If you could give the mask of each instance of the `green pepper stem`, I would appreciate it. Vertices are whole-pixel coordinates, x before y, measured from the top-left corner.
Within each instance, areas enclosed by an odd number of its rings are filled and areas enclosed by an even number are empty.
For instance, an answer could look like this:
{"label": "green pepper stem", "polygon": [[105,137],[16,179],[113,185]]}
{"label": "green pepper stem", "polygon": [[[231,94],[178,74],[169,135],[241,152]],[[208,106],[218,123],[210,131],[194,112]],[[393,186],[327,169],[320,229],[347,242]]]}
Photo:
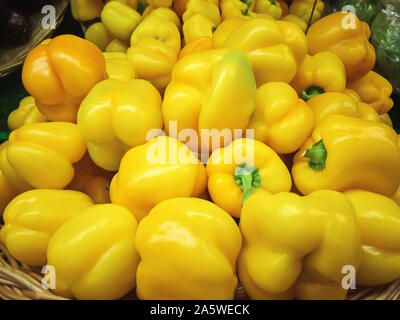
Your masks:
{"label": "green pepper stem", "polygon": [[252,1],[246,1],[245,4],[246,4],[246,8],[242,10],[241,9],[241,13],[245,16],[248,16],[249,10],[250,10],[251,2]]}
{"label": "green pepper stem", "polygon": [[322,140],[320,140],[320,141],[313,145],[313,147],[305,151],[302,155],[304,157],[309,159],[308,162],[310,168],[316,171],[321,170],[325,168],[327,156],[327,151]]}
{"label": "green pepper stem", "polygon": [[302,99],[306,101],[307,101],[325,92],[324,89],[318,86],[311,86],[306,89],[307,90],[302,91],[301,96]]}
{"label": "green pepper stem", "polygon": [[261,178],[257,168],[251,165],[245,163],[241,163],[235,170],[233,176],[235,181],[238,185],[243,191],[242,206],[244,203],[251,194],[253,190],[260,187]]}
{"label": "green pepper stem", "polygon": [[275,0],[269,0],[269,1],[272,5],[276,6],[276,4]]}
{"label": "green pepper stem", "polygon": [[216,31],[217,27],[218,26],[213,26],[211,29],[212,33],[214,33]]}
{"label": "green pepper stem", "polygon": [[3,131],[5,132],[0,132],[0,142],[2,142],[8,140],[8,139],[10,132],[8,131]]}

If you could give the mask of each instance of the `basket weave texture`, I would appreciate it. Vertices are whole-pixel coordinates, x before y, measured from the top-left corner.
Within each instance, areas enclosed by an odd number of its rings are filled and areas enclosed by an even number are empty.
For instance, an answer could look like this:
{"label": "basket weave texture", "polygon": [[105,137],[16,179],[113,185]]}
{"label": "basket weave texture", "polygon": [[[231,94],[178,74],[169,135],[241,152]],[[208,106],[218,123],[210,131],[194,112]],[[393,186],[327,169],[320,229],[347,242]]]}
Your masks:
{"label": "basket weave texture", "polygon": [[[0,299],[9,300],[69,300],[51,292],[43,287],[41,283],[42,279],[41,269],[28,266],[19,262],[12,257],[3,244],[0,244]],[[384,286],[360,288],[350,292],[346,299],[351,300],[400,300],[400,278],[398,280],[390,284]],[[236,290],[235,295],[235,299],[240,300],[245,300],[249,299],[243,287],[239,285]],[[133,291],[121,299],[128,300],[136,300],[137,298],[135,291]]]}

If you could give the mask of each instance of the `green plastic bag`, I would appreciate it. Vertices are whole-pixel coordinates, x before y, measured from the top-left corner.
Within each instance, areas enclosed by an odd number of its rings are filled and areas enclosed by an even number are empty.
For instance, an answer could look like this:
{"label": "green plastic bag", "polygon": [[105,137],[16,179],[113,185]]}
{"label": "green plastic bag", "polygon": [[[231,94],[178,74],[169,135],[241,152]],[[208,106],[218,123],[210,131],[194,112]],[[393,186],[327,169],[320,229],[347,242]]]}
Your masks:
{"label": "green plastic bag", "polygon": [[392,84],[397,93],[400,93],[400,14],[394,11],[384,10],[376,16],[373,22],[371,30],[372,32],[372,42],[376,49],[377,61],[379,68],[383,71],[385,75]]}
{"label": "green plastic bag", "polygon": [[334,11],[342,11],[345,6],[350,6],[354,7],[355,11],[354,13],[359,17],[359,19],[366,22],[371,26],[373,20],[381,10],[383,8],[382,4],[380,0],[339,0],[334,2]]}

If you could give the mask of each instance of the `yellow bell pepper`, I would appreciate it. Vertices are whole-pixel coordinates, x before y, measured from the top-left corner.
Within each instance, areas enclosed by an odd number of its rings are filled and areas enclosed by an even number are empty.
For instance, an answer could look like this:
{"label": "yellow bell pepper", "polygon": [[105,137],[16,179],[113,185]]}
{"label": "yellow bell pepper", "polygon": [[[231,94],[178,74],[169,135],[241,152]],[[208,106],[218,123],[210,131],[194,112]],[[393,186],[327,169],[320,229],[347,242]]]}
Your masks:
{"label": "yellow bell pepper", "polygon": [[345,94],[337,92],[329,92],[316,96],[307,102],[308,105],[314,114],[314,128],[321,124],[324,119],[330,115],[339,114],[351,117],[372,121],[381,122],[381,119],[379,115],[371,105],[360,102],[358,102],[351,97]]}
{"label": "yellow bell pepper", "polygon": [[120,206],[109,204],[101,204],[88,208],[69,220],[58,229],[49,242],[47,254],[48,264],[54,267],[56,271],[56,287],[53,291],[62,296],[88,300],[98,300],[119,299],[135,287],[136,271],[139,261],[139,257],[135,249],[135,237],[138,223],[128,210]]}
{"label": "yellow bell pepper", "polygon": [[86,30],[85,35],[85,39],[95,44],[101,51],[105,51],[107,47],[113,39],[111,35],[109,34],[104,25],[102,22],[97,22],[93,24]]}
{"label": "yellow bell pepper", "polygon": [[27,96],[20,101],[18,108],[14,110],[9,114],[8,119],[8,126],[10,130],[14,130],[24,125],[30,124],[34,123],[45,122],[46,120],[45,116],[39,111],[36,105],[35,100],[32,96]]}
{"label": "yellow bell pepper", "polygon": [[282,9],[280,4],[281,3],[276,0],[255,0],[254,12],[258,13],[267,14],[276,20],[281,18],[282,14]]}
{"label": "yellow bell pepper", "polygon": [[192,16],[184,22],[183,27],[183,32],[185,44],[189,43],[195,40],[200,37],[207,37],[211,38],[213,34],[213,30],[216,26],[213,21],[201,14],[197,14]]}
{"label": "yellow bell pepper", "polygon": [[132,8],[132,9],[137,10],[138,8],[138,0],[106,0],[106,2],[115,1],[117,1],[125,4]]}
{"label": "yellow bell pepper", "polygon": [[304,101],[298,98],[296,91],[287,83],[279,82],[272,82],[263,85],[257,89],[256,98],[256,107],[248,125],[248,129],[253,129],[255,139],[261,141],[269,146],[279,154],[286,154],[294,152],[299,149],[309,136],[313,128],[313,113]]}
{"label": "yellow bell pepper", "polygon": [[147,0],[147,3],[152,6],[156,8],[162,7],[166,7],[168,8],[172,6],[173,0]]}
{"label": "yellow bell pepper", "polygon": [[291,83],[291,85],[304,100],[307,101],[317,95],[326,92],[342,92],[346,86],[346,75],[344,66],[341,59],[331,52],[327,51],[325,52],[321,52],[313,56],[307,55],[303,63],[300,67]]}
{"label": "yellow bell pepper", "polygon": [[[239,229],[233,219],[223,210],[214,204],[205,200],[193,198],[176,198],[163,201],[152,209],[149,215],[140,222],[136,237],[136,247],[141,259],[137,271],[137,294],[140,299],[192,299],[196,300],[215,299],[222,300],[233,299],[237,284],[236,267],[236,260],[240,250],[242,241]],[[159,270],[162,264],[163,271]]]}
{"label": "yellow bell pepper", "polygon": [[111,181],[112,174],[111,173],[100,168],[92,161],[88,153],[78,162],[74,166],[75,174],[73,179],[66,189],[76,190],[87,194],[92,200],[96,204],[102,204],[110,202],[109,191],[109,185]]}
{"label": "yellow bell pepper", "polygon": [[[20,193],[9,181],[5,175],[3,174],[1,170],[0,171],[0,218],[3,214],[3,211],[10,201]],[[7,142],[3,142],[5,143],[0,144],[0,153],[1,155],[1,150],[9,143]]]}
{"label": "yellow bell pepper", "polygon": [[178,16],[172,9],[163,7],[155,8],[151,6],[148,6],[143,13],[142,18],[143,19],[150,15],[154,15],[167,20],[175,24],[179,31],[181,28],[181,24],[180,20]]}
{"label": "yellow bell pepper", "polygon": [[281,81],[290,83],[296,74],[298,67],[300,67],[304,60],[307,52],[307,43],[304,33],[295,24],[285,21],[278,21],[263,19],[251,19],[240,26],[229,35],[224,43],[224,47],[239,50],[247,54],[247,56],[253,68],[258,88],[267,82]]}
{"label": "yellow bell pepper", "polygon": [[273,195],[265,191],[254,194],[245,203],[243,207],[239,226],[243,236],[244,244],[238,260],[238,270],[239,278],[249,296],[253,299],[291,299],[295,298],[311,300],[332,299],[344,299],[346,291],[341,284],[343,278],[342,269],[346,264],[357,268],[359,263],[361,250],[360,234],[355,211],[350,202],[344,195],[338,192],[326,190],[319,190],[303,198],[293,193],[285,192]]}
{"label": "yellow bell pepper", "polygon": [[344,193],[352,203],[356,211],[361,231],[362,245],[362,251],[361,260],[356,277],[357,284],[367,286],[372,286],[386,284],[400,278],[400,207],[392,200],[379,194],[361,190],[351,190]]}
{"label": "yellow bell pepper", "polygon": [[161,100],[160,95],[156,88],[148,82],[144,80],[135,79],[124,82],[112,79],[108,79],[100,83],[93,88],[81,104],[78,115],[78,126],[84,138],[87,143],[88,151],[93,161],[100,167],[109,171],[117,171],[119,166],[120,161],[125,152],[132,147],[145,143],[147,138],[148,131],[155,128],[162,129]]}
{"label": "yellow bell pepper", "polygon": [[381,121],[389,126],[393,128],[393,123],[388,113],[383,113],[385,114],[380,115]]}
{"label": "yellow bell pepper", "polygon": [[314,131],[312,135],[301,148],[295,156],[292,171],[293,180],[299,190],[305,194],[321,189],[329,189],[341,191],[358,188],[382,194],[389,197],[393,196],[400,184],[400,149],[397,144],[397,136],[395,131],[383,123],[353,118],[341,115],[331,115],[323,120],[321,124]]}
{"label": "yellow bell pepper", "polygon": [[133,9],[129,6],[121,2],[117,1],[109,1],[104,7],[101,13],[101,19],[105,27],[109,33],[112,37],[117,38],[123,41],[128,41],[132,33],[141,21],[141,15],[137,11]]}
{"label": "yellow bell pepper", "polygon": [[250,14],[254,8],[255,1],[246,0],[240,1],[242,0],[221,0],[220,5],[221,16],[222,20],[224,20],[230,18],[238,18],[251,19]]}
{"label": "yellow bell pepper", "polygon": [[[290,6],[289,7],[289,13],[295,15],[299,17],[305,22],[308,24],[310,20],[315,0],[294,0]],[[320,19],[323,11],[324,9],[324,3],[322,0],[318,0],[314,10],[313,15],[311,21],[311,23],[313,23]]]}
{"label": "yellow bell pepper", "polygon": [[239,218],[242,205],[253,192],[259,188],[274,193],[282,192],[291,190],[292,183],[290,174],[286,166],[277,154],[269,147],[261,142],[250,139],[238,139],[233,141],[230,145],[224,148],[215,150],[212,154],[207,164],[208,186],[208,190],[213,201],[216,204],[233,216]]}
{"label": "yellow bell pepper", "polygon": [[[173,3],[173,9],[179,17],[182,17],[187,7],[187,3],[190,1],[188,0],[174,0]],[[206,0],[214,4],[219,8],[219,0]]]}
{"label": "yellow bell pepper", "polygon": [[23,126],[10,133],[9,140],[6,144],[0,151],[0,169],[14,187],[21,192],[35,188],[61,189],[67,186],[73,178],[74,174],[74,169],[72,164],[78,162],[84,155],[86,151],[86,145],[78,129],[77,125],[71,123],[57,122],[46,122],[44,123],[37,123]]}
{"label": "yellow bell pepper", "polygon": [[213,22],[215,26],[219,25],[221,21],[220,12],[218,6],[211,2],[206,0],[189,0],[187,4],[187,8],[182,17],[182,19],[184,23],[190,18],[198,14],[202,15],[207,18]]}
{"label": "yellow bell pepper", "polygon": [[118,39],[113,39],[107,46],[105,50],[105,52],[119,52],[126,53],[129,47],[129,43],[127,42],[122,41]]}
{"label": "yellow bell pepper", "polygon": [[71,10],[73,18],[78,21],[85,21],[92,20],[96,18],[99,18],[104,5],[103,1],[101,0],[71,0]]}
{"label": "yellow bell pepper", "polygon": [[110,187],[110,195],[112,203],[124,206],[130,210],[135,216],[138,221],[145,217],[148,213],[155,205],[164,200],[176,197],[188,197],[192,196],[197,197],[205,193],[207,178],[206,171],[203,165],[195,156],[184,144],[173,138],[162,136],[155,138],[143,145],[130,149],[122,158],[119,170],[112,180]]}
{"label": "yellow bell pepper", "polygon": [[25,88],[35,99],[38,109],[45,115],[48,120],[55,121],[61,121],[76,122],[77,111],[81,102],[93,86],[102,80],[106,78],[105,65],[105,60],[100,50],[92,43],[84,39],[71,35],[60,35],[51,40],[49,43],[40,45],[31,50],[25,60],[22,71],[22,80]]}
{"label": "yellow bell pepper", "polygon": [[376,111],[380,114],[384,114],[392,109],[394,102],[390,97],[393,91],[392,86],[389,81],[374,71],[370,71],[367,75],[357,80],[348,83],[348,88],[354,90],[360,97],[362,101],[369,104],[373,106]]}
{"label": "yellow bell pepper", "polygon": [[[253,72],[246,56],[238,51],[223,49],[205,51],[190,55],[179,61],[174,68],[171,81],[165,92],[162,108],[165,129],[169,135],[187,143],[193,151],[205,153],[229,144],[238,129],[245,130],[254,109],[254,103],[256,91],[256,86]],[[185,135],[185,129],[193,129],[197,134],[195,139]],[[176,121],[176,130],[170,130],[170,126]],[[184,140],[190,138],[188,142]]]}
{"label": "yellow bell pepper", "polygon": [[230,18],[221,22],[221,23],[216,29],[213,34],[212,38],[212,42],[213,48],[217,49],[222,48],[225,41],[228,36],[235,30],[240,26],[246,22],[246,20],[242,18]]}
{"label": "yellow bell pepper", "polygon": [[190,55],[199,52],[210,50],[212,50],[212,43],[211,38],[206,36],[202,36],[195,39],[186,44],[182,49],[179,54],[178,59],[179,60],[188,55]]}
{"label": "yellow bell pepper", "polygon": [[49,241],[52,236],[65,222],[85,209],[93,205],[92,200],[85,194],[76,191],[68,190],[55,190],[40,189],[29,191],[21,194],[12,200],[5,209],[3,217],[5,225],[0,231],[0,239],[14,258],[26,264],[34,266],[40,266],[45,265],[47,260],[46,253]]}
{"label": "yellow bell pepper", "polygon": [[105,58],[106,66],[106,72],[109,79],[114,79],[123,81],[127,81],[135,78],[135,71],[133,66],[131,62],[127,58],[127,54],[120,52],[104,52],[103,54]]}
{"label": "yellow bell pepper", "polygon": [[295,15],[291,14],[287,14],[282,17],[282,20],[294,23],[295,24],[304,32],[306,32],[307,28],[307,23],[302,20],[302,19]]}
{"label": "yellow bell pepper", "polygon": [[371,34],[368,24],[359,20],[358,17],[351,13],[337,12],[324,17],[312,25],[308,31],[307,35],[309,54],[314,55],[323,51],[330,51],[336,54],[344,63],[348,80],[354,80],[362,77],[372,70],[376,60],[375,50],[369,40]]}
{"label": "yellow bell pepper", "polygon": [[170,21],[155,15],[150,15],[139,25],[133,33],[130,41],[131,45],[127,52],[127,56],[134,66],[138,78],[148,80],[161,92],[165,89],[170,80],[172,69],[176,62],[178,54],[181,48],[181,38],[178,28]]}

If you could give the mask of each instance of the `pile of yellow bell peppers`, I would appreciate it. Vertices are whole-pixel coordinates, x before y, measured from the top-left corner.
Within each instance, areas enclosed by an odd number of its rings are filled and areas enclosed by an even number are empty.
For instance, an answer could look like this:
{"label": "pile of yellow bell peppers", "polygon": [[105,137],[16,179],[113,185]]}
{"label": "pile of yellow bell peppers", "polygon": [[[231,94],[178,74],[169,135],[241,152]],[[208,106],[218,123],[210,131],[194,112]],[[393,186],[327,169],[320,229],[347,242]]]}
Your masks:
{"label": "pile of yellow bell peppers", "polygon": [[[70,35],[62,35],[42,43],[28,54],[22,70],[22,80],[29,94],[9,116],[10,137],[0,147],[0,210],[4,223],[0,231],[0,240],[17,260],[30,266],[54,266],[56,282],[54,292],[64,297],[82,299],[119,299],[134,289],[140,299],[233,299],[239,282],[251,299],[344,299],[351,287],[343,285],[344,270],[354,269],[356,286],[373,286],[386,284],[400,278],[400,140],[387,113],[393,107],[391,83],[372,69],[375,64],[375,50],[369,42],[370,28],[351,13],[334,13],[322,18],[323,1],[293,0],[289,7],[283,0],[148,0],[146,9],[139,12],[137,0],[83,1],[71,2],[73,15],[79,21],[101,19],[89,27],[83,39]],[[344,28],[342,20],[352,14],[353,28]]]}

